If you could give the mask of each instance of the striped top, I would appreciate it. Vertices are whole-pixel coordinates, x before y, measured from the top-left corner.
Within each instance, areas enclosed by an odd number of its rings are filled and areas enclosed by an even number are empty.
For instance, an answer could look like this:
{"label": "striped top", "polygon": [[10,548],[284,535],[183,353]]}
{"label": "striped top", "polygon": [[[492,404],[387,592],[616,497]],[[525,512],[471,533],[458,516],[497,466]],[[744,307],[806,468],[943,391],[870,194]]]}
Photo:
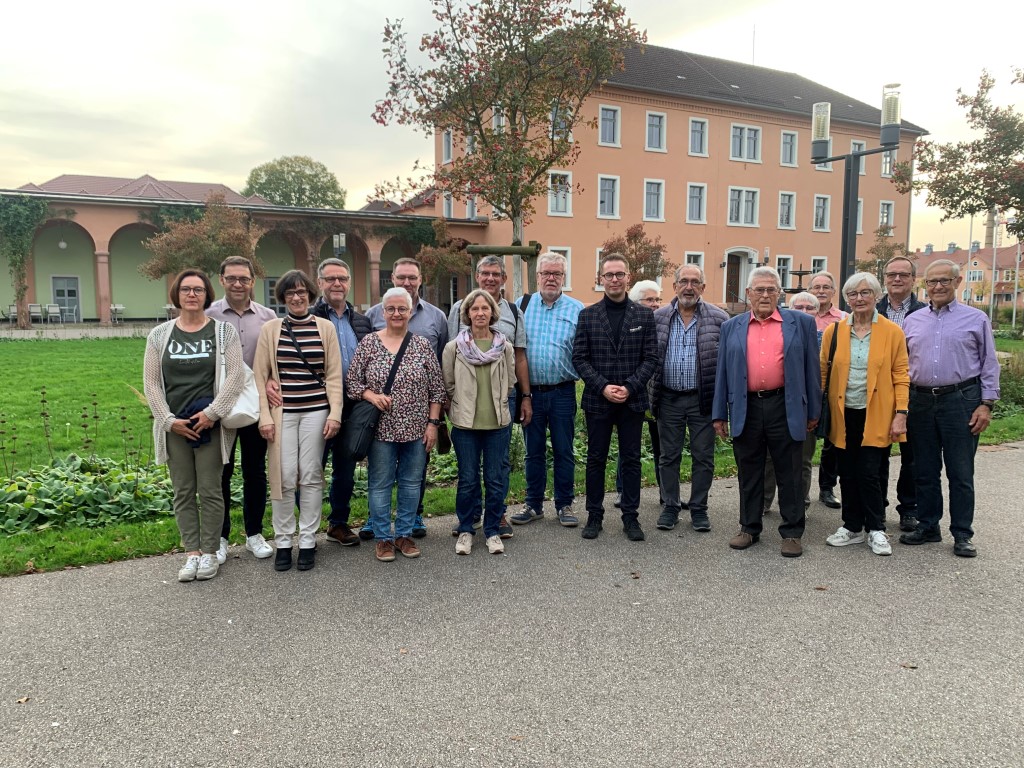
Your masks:
{"label": "striped top", "polygon": [[325,375],[325,359],[323,343],[313,317],[308,314],[301,319],[288,314],[284,321],[277,349],[277,359],[283,402],[283,411],[288,412],[309,412],[328,409],[329,405],[325,388],[312,374],[304,363],[287,330],[290,326],[305,358],[323,382]]}

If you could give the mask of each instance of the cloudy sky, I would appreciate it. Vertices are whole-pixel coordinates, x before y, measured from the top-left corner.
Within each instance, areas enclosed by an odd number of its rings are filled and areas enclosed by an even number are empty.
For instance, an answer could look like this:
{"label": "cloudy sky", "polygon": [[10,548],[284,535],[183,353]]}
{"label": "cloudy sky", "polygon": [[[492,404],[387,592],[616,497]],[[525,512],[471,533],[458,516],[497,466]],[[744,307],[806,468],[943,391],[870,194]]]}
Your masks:
{"label": "cloudy sky", "polygon": [[[46,3],[18,3],[4,9],[4,51],[0,63],[0,188],[11,188],[68,173],[222,182],[240,191],[251,167],[281,155],[307,154],[329,166],[347,190],[349,207],[360,208],[376,182],[408,173],[415,159],[432,156],[427,141],[407,128],[377,126],[369,115],[386,86],[380,36],[386,17],[403,19],[414,43],[431,25],[429,0],[294,0],[290,3],[178,0],[173,3],[52,0]],[[997,98],[1006,104],[1022,98],[1024,86],[1008,86],[1012,66],[1024,66],[1016,35],[1024,24],[1024,4],[1004,3],[994,15],[991,6],[965,6],[944,0],[928,4],[903,0],[865,0],[848,6],[816,0],[731,0],[729,4],[686,0],[623,0],[629,14],[655,44],[796,72],[869,103],[878,104],[883,83],[902,83],[903,117],[927,128],[938,141],[964,138],[963,113],[954,103],[956,88],[973,89],[983,67],[1000,79]],[[910,246],[968,241],[967,221],[939,222],[939,214],[916,201]]]}

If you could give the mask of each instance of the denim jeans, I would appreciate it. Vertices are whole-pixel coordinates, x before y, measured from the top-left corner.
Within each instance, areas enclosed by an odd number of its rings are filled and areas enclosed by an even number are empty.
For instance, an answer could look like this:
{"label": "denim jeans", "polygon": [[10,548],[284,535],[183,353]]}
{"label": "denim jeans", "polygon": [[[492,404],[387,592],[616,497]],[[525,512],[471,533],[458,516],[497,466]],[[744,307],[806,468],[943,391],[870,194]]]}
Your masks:
{"label": "denim jeans", "polygon": [[[328,493],[330,505],[330,514],[328,520],[328,527],[334,527],[340,524],[347,524],[350,516],[350,504],[354,489],[354,473],[358,462],[350,458],[343,457],[340,447],[341,442],[340,435],[326,442],[321,464],[326,467],[327,458],[331,457],[332,467],[332,475]],[[346,399],[342,415],[343,422],[349,417],[354,401]]]}
{"label": "denim jeans", "polygon": [[917,514],[920,530],[938,530],[943,511],[941,473],[944,466],[949,488],[950,531],[954,538],[971,537],[975,503],[974,482],[974,461],[979,437],[970,433],[969,420],[981,401],[980,385],[976,382],[953,392],[938,396],[911,389],[907,433],[912,446],[914,461],[914,473],[917,490]]}
{"label": "denim jeans", "polygon": [[[369,516],[375,539],[379,542],[410,536],[414,525],[426,461],[426,451],[421,440],[405,442],[383,442],[375,439],[371,444],[368,456],[368,494]],[[393,536],[390,516],[392,492],[397,482],[398,486],[396,511]]]}
{"label": "denim jeans", "polygon": [[550,430],[553,465],[553,494],[556,510],[571,505],[574,498],[574,488],[575,458],[573,446],[577,408],[575,381],[543,393],[532,387],[532,420],[524,429],[526,452],[525,472],[526,488],[525,502],[533,509],[542,510],[547,482],[547,434]]}
{"label": "denim jeans", "polygon": [[[246,536],[262,533],[263,523],[267,502],[267,492],[268,484],[266,470],[268,443],[259,433],[258,424],[253,424],[236,430],[236,446],[240,446],[241,456],[241,471],[243,482],[243,517]],[[229,538],[231,527],[230,511],[231,501],[231,480],[235,467],[235,446],[231,451],[229,463],[224,466],[222,474],[222,494],[224,498],[224,520],[221,531],[221,537]]]}
{"label": "denim jeans", "polygon": [[[508,483],[508,477],[505,466],[509,445],[510,429],[477,430],[452,427],[451,437],[458,464],[458,485],[456,499],[456,512],[459,520],[458,531],[472,534],[474,530],[473,523],[477,510],[483,509],[483,527],[486,538],[499,534],[499,521],[503,511],[504,493]],[[483,478],[485,493],[482,498],[480,481],[481,459],[483,467]]]}

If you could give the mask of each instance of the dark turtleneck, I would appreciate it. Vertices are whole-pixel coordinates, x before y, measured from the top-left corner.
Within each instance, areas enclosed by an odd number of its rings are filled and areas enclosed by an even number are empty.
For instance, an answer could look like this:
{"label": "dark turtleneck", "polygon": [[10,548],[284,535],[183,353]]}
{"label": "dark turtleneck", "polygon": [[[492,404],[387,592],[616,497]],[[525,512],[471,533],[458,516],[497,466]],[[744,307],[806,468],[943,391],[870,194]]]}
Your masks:
{"label": "dark turtleneck", "polygon": [[624,296],[622,300],[617,302],[612,300],[606,295],[603,300],[612,332],[612,338],[617,344],[621,338],[622,328],[628,304],[627,297]]}

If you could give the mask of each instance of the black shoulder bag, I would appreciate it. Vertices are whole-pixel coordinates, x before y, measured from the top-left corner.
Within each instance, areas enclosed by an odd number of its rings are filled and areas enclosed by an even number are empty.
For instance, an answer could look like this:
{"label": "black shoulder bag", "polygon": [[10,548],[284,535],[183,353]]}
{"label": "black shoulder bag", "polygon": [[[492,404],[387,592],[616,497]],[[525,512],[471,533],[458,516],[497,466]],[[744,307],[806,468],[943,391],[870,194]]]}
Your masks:
{"label": "black shoulder bag", "polygon": [[[357,461],[364,460],[375,437],[380,415],[379,409],[366,399],[355,402],[348,417],[343,423],[339,437],[340,442],[339,449],[343,457]],[[393,362],[382,394],[390,396],[399,366],[412,336],[408,331]]]}
{"label": "black shoulder bag", "polygon": [[[522,407],[524,399],[522,392],[522,385],[518,380],[515,386],[515,422],[521,424],[523,420]],[[516,331],[518,331],[518,326],[520,314],[524,315],[531,298],[532,294],[527,293],[521,299],[521,306],[517,306],[515,303],[511,304],[516,317]],[[513,348],[515,339],[512,339]]]}
{"label": "black shoulder bag", "polygon": [[840,327],[840,323],[836,322],[833,335],[830,345],[827,363],[826,383],[822,395],[822,399],[821,414],[814,431],[815,438],[828,438],[831,424],[831,410],[829,405],[828,396],[830,385],[831,373]]}

